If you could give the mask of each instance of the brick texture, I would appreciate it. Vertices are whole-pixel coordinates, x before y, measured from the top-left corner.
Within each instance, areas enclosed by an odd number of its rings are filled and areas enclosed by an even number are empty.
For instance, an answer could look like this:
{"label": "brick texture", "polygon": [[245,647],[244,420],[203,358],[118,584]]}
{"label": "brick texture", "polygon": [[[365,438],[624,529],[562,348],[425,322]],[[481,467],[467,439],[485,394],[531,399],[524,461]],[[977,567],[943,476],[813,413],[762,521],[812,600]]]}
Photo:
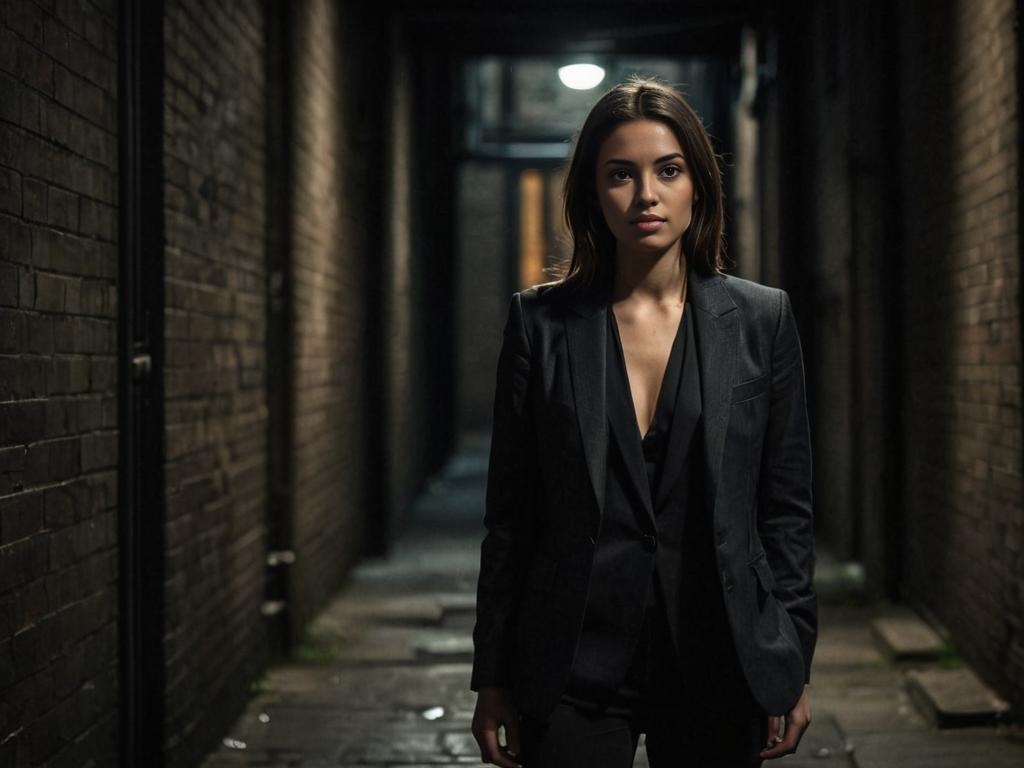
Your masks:
{"label": "brick texture", "polygon": [[[293,534],[297,560],[291,570],[291,623],[296,635],[339,584],[363,550],[367,468],[366,431],[371,426],[364,408],[367,318],[366,291],[367,260],[373,257],[364,238],[375,220],[368,220],[370,197],[361,186],[369,160],[356,131],[361,106],[356,86],[360,73],[346,43],[356,44],[358,31],[343,23],[339,6],[327,0],[310,0],[295,5],[292,24],[293,77],[291,85],[293,136],[291,239],[294,326],[293,349]],[[378,253],[384,241],[375,242]]]}
{"label": "brick texture", "polygon": [[1014,5],[1011,0],[955,1],[936,13],[931,4],[909,2],[901,15],[901,91],[905,94],[907,119],[903,123],[906,242],[904,316],[906,344],[904,377],[906,546],[908,595],[947,626],[958,649],[994,684],[1020,704],[1024,703],[1024,518],[1022,514],[1020,261],[1017,190],[1019,117]]}
{"label": "brick texture", "polygon": [[117,756],[117,587],[116,278],[118,270],[115,211],[117,190],[116,23],[114,4],[81,1],[56,3],[9,2],[0,9],[0,765],[109,765]]}
{"label": "brick texture", "polygon": [[408,31],[395,22],[390,31],[388,103],[385,121],[388,189],[385,204],[388,237],[383,270],[383,309],[380,313],[385,350],[386,401],[384,514],[388,516],[387,534],[393,538],[407,524],[413,503],[428,473],[438,466],[437,458],[446,451],[445,437],[435,423],[438,411],[445,411],[446,404],[437,396],[443,349],[452,343],[443,329],[443,316],[456,301],[442,255],[430,249],[430,227],[445,214],[436,198],[446,193],[435,164],[446,162],[420,113],[425,103],[434,108],[437,101],[416,85],[433,76],[422,72],[417,80],[417,67],[427,66],[411,54]]}
{"label": "brick texture", "polygon": [[172,0],[165,5],[165,112],[166,444],[166,750],[167,766],[191,766],[226,731],[248,694],[249,685],[266,663],[266,633],[259,611],[263,598],[266,546],[266,322],[264,228],[265,99],[263,69],[264,24],[259,4]]}

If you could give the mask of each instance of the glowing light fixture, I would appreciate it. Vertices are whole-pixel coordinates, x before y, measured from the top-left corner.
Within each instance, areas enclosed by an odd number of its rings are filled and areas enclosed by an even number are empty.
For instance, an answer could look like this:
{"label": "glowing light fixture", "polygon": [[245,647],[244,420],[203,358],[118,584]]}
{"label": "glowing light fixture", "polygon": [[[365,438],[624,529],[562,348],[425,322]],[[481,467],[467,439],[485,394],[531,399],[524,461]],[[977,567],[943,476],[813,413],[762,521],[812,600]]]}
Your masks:
{"label": "glowing light fixture", "polygon": [[594,88],[604,80],[605,70],[601,67],[594,64],[579,63],[560,67],[557,72],[561,81],[567,88],[578,90],[588,90]]}

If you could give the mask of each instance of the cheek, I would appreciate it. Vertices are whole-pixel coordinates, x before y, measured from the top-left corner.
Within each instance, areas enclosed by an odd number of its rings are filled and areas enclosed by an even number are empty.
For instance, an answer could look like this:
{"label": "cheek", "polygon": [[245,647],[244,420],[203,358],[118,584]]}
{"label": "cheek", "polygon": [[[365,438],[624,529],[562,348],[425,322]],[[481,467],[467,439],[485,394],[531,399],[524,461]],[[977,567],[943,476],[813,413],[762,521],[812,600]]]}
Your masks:
{"label": "cheek", "polygon": [[692,219],[696,212],[696,204],[693,198],[692,189],[688,194],[684,195],[681,201],[681,205],[685,212],[687,218]]}
{"label": "cheek", "polygon": [[600,192],[598,196],[597,204],[607,223],[612,225],[617,216],[620,215],[623,209],[620,203],[613,194],[606,192]]}

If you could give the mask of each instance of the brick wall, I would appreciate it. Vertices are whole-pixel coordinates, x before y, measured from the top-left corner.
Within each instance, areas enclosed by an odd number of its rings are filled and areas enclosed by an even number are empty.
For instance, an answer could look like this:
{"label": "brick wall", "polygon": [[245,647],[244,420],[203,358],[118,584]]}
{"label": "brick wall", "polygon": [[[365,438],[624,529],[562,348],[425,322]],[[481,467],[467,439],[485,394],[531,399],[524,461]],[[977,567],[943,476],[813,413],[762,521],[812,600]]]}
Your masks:
{"label": "brick wall", "polygon": [[[367,63],[359,59],[368,41],[359,39],[362,31],[354,12],[343,15],[339,4],[325,0],[307,0],[292,6],[292,179],[291,244],[294,330],[293,345],[293,532],[297,561],[291,568],[290,609],[293,629],[297,632],[333,592],[363,550],[368,456],[365,374],[367,322],[366,287],[367,261],[379,253],[384,241],[371,201],[384,190],[365,186],[372,157],[365,143],[370,135],[360,123],[371,119],[378,104],[367,100]],[[372,245],[367,238],[372,229],[377,233]]]}
{"label": "brick wall", "polygon": [[940,4],[908,2],[901,11],[902,172],[905,231],[904,355],[905,481],[907,593],[948,628],[958,649],[991,681],[1024,703],[1024,529],[1021,500],[1021,336],[1017,173],[1019,113],[1013,0],[958,0]]}
{"label": "brick wall", "polygon": [[[117,6],[116,2],[0,2],[0,624],[0,763],[113,764],[117,758],[116,346],[117,332]],[[261,4],[165,0],[164,218],[166,454],[165,676],[165,751],[167,765],[192,765],[227,730],[266,661],[267,632],[261,616],[267,543],[267,146],[265,21]],[[288,503],[297,561],[292,570],[289,609],[295,634],[335,590],[364,549],[368,470],[395,480],[384,505],[405,506],[434,456],[429,425],[442,422],[428,406],[438,382],[429,341],[441,326],[415,322],[425,312],[425,279],[443,288],[446,279],[425,263],[413,211],[421,183],[393,177],[395,202],[390,279],[373,261],[385,248],[380,160],[386,148],[410,169],[416,148],[411,61],[397,74],[406,102],[392,104],[404,121],[389,144],[381,127],[387,99],[367,73],[386,46],[380,12],[321,0],[290,4],[290,122],[288,243],[292,291],[292,496]],[[386,342],[390,376],[380,397],[393,419],[377,449],[390,444],[394,462],[376,465],[372,431],[382,426],[366,384]],[[375,279],[401,322],[392,326],[367,299]]]}
{"label": "brick wall", "polygon": [[117,738],[116,309],[118,262],[115,207],[117,201],[116,2],[15,2],[0,4],[0,764],[86,765],[90,758],[106,765],[116,761]]}
{"label": "brick wall", "polygon": [[165,125],[166,331],[166,621],[165,632],[167,765],[190,765],[224,733],[247,696],[250,684],[264,664],[266,634],[259,611],[263,596],[266,547],[266,421],[264,195],[264,101],[263,20],[259,3],[210,4],[194,0],[168,0],[165,7]]}
{"label": "brick wall", "polygon": [[385,310],[382,320],[385,327],[387,354],[385,358],[387,433],[384,450],[387,463],[385,501],[390,530],[397,524],[416,489],[400,481],[414,471],[415,452],[408,450],[409,444],[422,433],[416,429],[419,404],[415,395],[419,379],[416,375],[418,345],[413,342],[418,335],[414,322],[416,238],[414,234],[412,219],[416,181],[413,133],[414,96],[412,63],[400,27],[392,28],[388,114],[387,227],[388,236],[383,274]]}
{"label": "brick wall", "polygon": [[422,488],[424,477],[437,466],[446,449],[447,434],[439,423],[438,412],[446,412],[445,369],[451,338],[444,325],[452,303],[447,240],[442,251],[432,245],[447,236],[437,234],[448,209],[441,198],[448,192],[446,175],[452,171],[443,144],[448,135],[435,118],[441,99],[446,99],[445,81],[427,59],[417,57],[409,42],[417,33],[395,20],[390,31],[388,105],[385,119],[387,196],[384,209],[388,237],[384,255],[382,282],[384,297],[380,317],[387,353],[383,366],[386,381],[385,502],[381,514],[387,514],[387,528],[373,533],[393,539],[407,524],[413,501]]}

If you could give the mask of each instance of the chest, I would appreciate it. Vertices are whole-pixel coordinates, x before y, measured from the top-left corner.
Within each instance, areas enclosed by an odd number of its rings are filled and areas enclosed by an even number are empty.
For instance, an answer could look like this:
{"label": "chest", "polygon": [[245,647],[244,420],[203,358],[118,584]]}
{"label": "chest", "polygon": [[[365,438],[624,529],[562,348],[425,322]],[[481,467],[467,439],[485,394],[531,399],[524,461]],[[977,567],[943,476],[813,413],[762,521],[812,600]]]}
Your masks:
{"label": "chest", "polygon": [[616,321],[631,395],[640,431],[644,435],[653,418],[674,341],[682,318],[683,307],[651,317],[645,317],[642,322],[627,315],[620,318],[616,314]]}

